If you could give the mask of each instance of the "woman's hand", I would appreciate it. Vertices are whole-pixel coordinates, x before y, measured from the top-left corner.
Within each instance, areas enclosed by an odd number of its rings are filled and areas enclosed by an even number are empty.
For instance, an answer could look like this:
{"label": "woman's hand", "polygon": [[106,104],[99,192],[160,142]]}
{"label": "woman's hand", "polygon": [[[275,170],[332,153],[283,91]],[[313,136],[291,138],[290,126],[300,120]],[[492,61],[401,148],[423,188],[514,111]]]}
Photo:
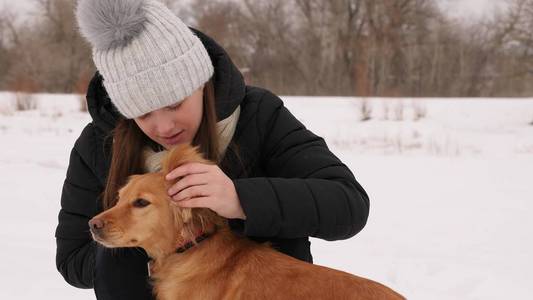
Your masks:
{"label": "woman's hand", "polygon": [[234,218],[247,219],[243,211],[233,182],[217,165],[213,165],[198,163],[187,163],[176,168],[167,174],[165,178],[171,180],[182,177],[174,185],[169,188],[168,193],[176,204],[182,207],[204,207],[209,208],[221,216],[229,219]]}

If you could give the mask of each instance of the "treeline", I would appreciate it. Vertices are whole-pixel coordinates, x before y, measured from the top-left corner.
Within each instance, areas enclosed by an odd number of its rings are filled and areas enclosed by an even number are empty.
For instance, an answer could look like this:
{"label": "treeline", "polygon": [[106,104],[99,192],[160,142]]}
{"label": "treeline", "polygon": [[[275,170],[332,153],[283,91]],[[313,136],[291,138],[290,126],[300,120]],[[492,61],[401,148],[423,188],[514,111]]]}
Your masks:
{"label": "treeline", "polygon": [[[474,24],[454,21],[447,17],[434,0],[192,0],[183,8],[183,1],[166,0],[167,4],[189,24],[209,34],[225,48],[244,74],[249,84],[267,87],[277,93],[288,95],[420,96],[428,97],[529,96],[533,93],[533,0],[508,0],[508,9],[487,20],[482,20]],[[50,92],[83,93],[94,70],[90,49],[77,32],[73,12],[75,3],[71,0],[36,0],[38,15],[21,24],[16,24],[16,14],[8,11],[0,12],[0,90],[17,90]]]}

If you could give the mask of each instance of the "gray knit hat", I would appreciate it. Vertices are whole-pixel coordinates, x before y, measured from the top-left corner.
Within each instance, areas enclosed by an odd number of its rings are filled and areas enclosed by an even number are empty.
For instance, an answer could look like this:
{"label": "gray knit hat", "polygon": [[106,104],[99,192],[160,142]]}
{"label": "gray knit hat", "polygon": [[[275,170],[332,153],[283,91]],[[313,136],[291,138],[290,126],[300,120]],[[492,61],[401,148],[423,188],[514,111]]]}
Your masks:
{"label": "gray knit hat", "polygon": [[104,79],[103,83],[113,103],[122,115],[129,119],[137,117],[154,110],[180,102],[209,80],[213,74],[214,69],[207,51],[198,37],[174,14],[162,3],[156,0],[79,0],[75,11],[81,34],[91,43],[94,63]]}

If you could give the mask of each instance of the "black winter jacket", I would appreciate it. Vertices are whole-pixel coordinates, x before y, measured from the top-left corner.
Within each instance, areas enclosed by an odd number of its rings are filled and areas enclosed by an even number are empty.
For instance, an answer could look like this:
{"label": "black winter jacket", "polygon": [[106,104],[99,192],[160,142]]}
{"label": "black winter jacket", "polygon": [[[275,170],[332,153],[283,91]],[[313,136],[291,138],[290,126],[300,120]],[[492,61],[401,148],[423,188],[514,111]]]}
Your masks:
{"label": "black winter jacket", "polygon": [[[215,68],[214,80],[217,116],[219,120],[227,117],[241,104],[241,115],[232,141],[239,145],[239,155],[243,161],[238,162],[234,153],[228,150],[222,164],[226,166],[223,170],[233,181],[247,220],[229,219],[232,230],[259,242],[270,241],[273,247],[284,253],[304,261],[312,262],[309,236],[330,240],[346,239],[353,236],[363,228],[367,220],[369,208],[368,196],[351,172],[329,149],[322,138],[312,133],[285,108],[281,99],[265,89],[245,85],[241,74],[221,47],[213,40],[199,31],[191,29],[199,36],[208,51]],[[58,226],[55,235],[57,243],[56,262],[58,270],[69,284],[81,288],[94,288],[97,299],[152,299],[151,290],[147,278],[147,256],[141,248],[106,249],[93,242],[89,233],[88,220],[103,210],[99,196],[103,191],[110,163],[110,143],[104,138],[114,126],[119,115],[111,103],[102,83],[102,78],[97,72],[90,83],[87,95],[88,107],[93,120],[84,128],[71,151],[70,160],[62,192]]]}

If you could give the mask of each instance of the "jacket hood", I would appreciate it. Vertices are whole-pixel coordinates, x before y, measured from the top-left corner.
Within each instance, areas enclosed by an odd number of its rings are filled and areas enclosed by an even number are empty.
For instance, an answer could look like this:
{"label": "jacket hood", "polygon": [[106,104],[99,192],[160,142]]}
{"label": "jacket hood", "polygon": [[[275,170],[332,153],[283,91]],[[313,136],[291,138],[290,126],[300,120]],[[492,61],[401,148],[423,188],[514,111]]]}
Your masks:
{"label": "jacket hood", "polygon": [[[213,64],[214,68],[213,82],[215,91],[215,103],[217,119],[219,121],[229,117],[241,103],[245,95],[245,85],[243,77],[241,73],[232,61],[224,49],[210,37],[194,28],[190,28],[200,39],[207,51]],[[117,121],[122,117],[114,105],[113,105],[103,84],[103,76],[97,71],[89,83],[87,94],[87,100],[88,110],[93,120],[94,124],[106,132],[112,130],[115,126]]]}

